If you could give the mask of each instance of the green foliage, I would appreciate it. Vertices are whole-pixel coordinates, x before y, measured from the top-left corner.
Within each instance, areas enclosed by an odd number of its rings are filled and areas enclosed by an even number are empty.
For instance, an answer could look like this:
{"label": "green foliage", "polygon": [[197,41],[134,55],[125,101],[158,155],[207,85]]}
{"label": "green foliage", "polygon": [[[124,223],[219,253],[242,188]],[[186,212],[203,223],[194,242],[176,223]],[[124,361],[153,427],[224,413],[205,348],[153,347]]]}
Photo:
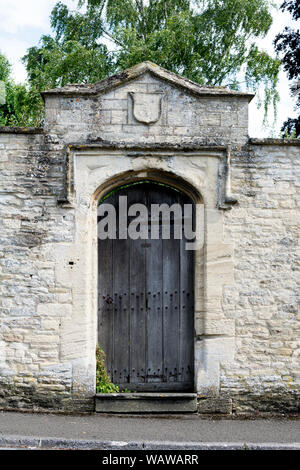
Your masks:
{"label": "green foliage", "polygon": [[0,80],[5,82],[9,79],[11,71],[11,66],[9,62],[5,56],[0,53]]}
{"label": "green foliage", "polygon": [[[289,80],[295,80],[295,83],[292,84],[290,88],[292,96],[296,96],[297,98],[295,109],[300,108],[300,91],[299,93],[300,83],[299,79],[300,73],[300,33],[299,29],[293,31],[290,27],[285,27],[284,31],[278,34],[274,40],[275,50],[282,58],[283,67],[287,74]],[[283,138],[300,138],[300,114],[295,118],[288,118],[283,124],[281,130],[281,134]],[[298,0],[285,0],[280,7],[282,11],[288,10],[294,20],[299,20],[300,16],[300,4]]]}
{"label": "green foliage", "polygon": [[276,108],[280,98],[276,88],[281,61],[278,59],[272,59],[268,54],[263,51],[259,51],[258,46],[252,46],[249,52],[246,74],[246,82],[251,90],[257,91],[258,85],[263,84],[264,86],[264,97],[263,104],[264,102],[265,120],[270,105],[273,105],[274,115],[276,120]]}
{"label": "green foliage", "polygon": [[36,118],[36,125],[41,124],[43,117],[43,103],[39,92],[46,89],[64,86],[69,83],[79,83],[96,82],[115,71],[112,67],[112,59],[105,45],[98,42],[98,39],[101,35],[101,18],[89,15],[82,15],[78,12],[70,12],[66,6],[58,2],[51,13],[51,25],[55,33],[54,37],[48,36],[42,36],[38,45],[30,48],[23,58],[27,70],[30,89],[30,103]]}
{"label": "green foliage", "polygon": [[70,40],[66,41],[61,44],[49,36],[43,36],[38,47],[31,47],[23,59],[27,67],[29,83],[40,90],[64,86],[70,83],[85,83],[98,81],[111,73],[112,69],[106,56],[107,52],[106,46],[100,44],[93,48],[89,48],[74,40]]}
{"label": "green foliage", "polygon": [[5,83],[6,82],[0,81],[0,106],[5,104],[6,102],[6,87]]}
{"label": "green foliage", "polygon": [[42,121],[42,102],[38,93],[45,89],[63,86],[69,83],[91,83],[96,82],[114,73],[148,59],[169,70],[182,75],[200,84],[216,86],[224,85],[234,89],[240,89],[243,82],[248,90],[254,91],[263,86],[265,93],[265,108],[278,100],[276,88],[280,63],[256,46],[257,39],[265,37],[272,23],[269,0],[78,0],[78,8],[72,12],[61,2],[56,3],[50,18],[53,35],[42,36],[38,45],[30,48],[23,59],[27,70],[32,113],[24,113],[25,118],[32,119],[33,114],[37,123]]}
{"label": "green foliage", "polygon": [[293,118],[295,119],[289,118],[284,122],[282,127],[281,130],[281,137],[287,139],[296,139],[296,138],[300,139],[300,115],[297,116],[299,117]]}
{"label": "green foliage", "polygon": [[100,16],[90,13],[83,15],[78,12],[70,12],[66,6],[59,2],[52,11],[50,19],[52,27],[55,33],[54,37],[47,35],[42,36],[38,46],[31,47],[23,58],[28,74],[29,83],[35,86],[41,90],[48,88],[60,87],[70,83],[82,83],[95,82],[114,72],[112,58],[106,46],[98,41],[102,34],[102,21]]}
{"label": "green foliage", "polygon": [[99,345],[97,345],[96,354],[96,393],[117,393],[120,391],[118,386],[113,384],[110,379],[105,368],[105,354]]}
{"label": "green foliage", "polygon": [[38,126],[41,122],[43,114],[43,106],[40,99],[40,93],[32,87],[30,90],[23,84],[16,84],[11,77],[11,66],[4,55],[0,54],[0,69],[1,91],[2,91],[0,99],[0,126]]}
{"label": "green foliage", "polygon": [[[50,17],[51,25],[54,31],[54,37],[47,35],[42,36],[38,45],[28,49],[27,53],[23,58],[23,62],[26,66],[30,88],[36,98],[35,107],[39,110],[44,106],[39,93],[46,89],[60,87],[73,83],[94,83],[111,74],[114,70],[112,57],[105,44],[101,44],[98,40],[102,35],[102,18],[90,13],[83,15],[78,12],[70,12],[66,6],[60,2],[55,5]],[[41,122],[43,115],[38,112],[37,121]]]}
{"label": "green foliage", "polygon": [[[145,60],[151,60],[159,65],[184,76],[201,84],[215,85],[226,85],[233,88],[239,87],[239,82],[246,82],[247,89],[256,90],[261,83],[268,91],[268,95],[277,99],[276,87],[280,62],[255,48],[255,40],[265,37],[271,25],[270,2],[266,0],[172,0],[80,0],[78,4],[86,6],[88,15],[101,13],[103,18],[102,29],[103,34],[107,34],[115,44],[115,66],[117,70],[129,67]],[[255,67],[253,62],[255,49],[257,51]],[[243,71],[246,78],[241,78]]]}

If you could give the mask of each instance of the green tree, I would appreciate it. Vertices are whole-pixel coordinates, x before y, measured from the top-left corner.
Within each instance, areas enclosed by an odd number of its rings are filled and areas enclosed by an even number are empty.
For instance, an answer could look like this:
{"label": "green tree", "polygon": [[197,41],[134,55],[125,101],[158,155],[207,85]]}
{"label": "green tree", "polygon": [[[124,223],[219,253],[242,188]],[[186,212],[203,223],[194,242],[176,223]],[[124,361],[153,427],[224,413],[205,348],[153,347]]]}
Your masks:
{"label": "green tree", "polygon": [[[284,69],[287,73],[289,80],[296,80],[290,87],[292,95],[297,96],[296,109],[300,109],[300,34],[299,29],[295,30],[288,27],[285,27],[284,31],[276,36],[274,43],[275,49],[282,57],[282,61],[284,65]],[[281,129],[282,137],[291,137],[300,138],[300,114],[295,118],[288,118],[288,120],[284,122]],[[282,11],[287,10],[290,12],[294,20],[299,20],[300,16],[300,4],[298,0],[285,0],[280,7]]]}
{"label": "green tree", "polygon": [[5,126],[37,126],[41,122],[42,114],[42,105],[39,93],[33,89],[29,90],[27,88],[24,84],[16,84],[11,77],[11,65],[5,56],[0,53],[0,81],[1,85],[0,90],[0,125]]}
{"label": "green tree", "polygon": [[5,82],[9,79],[11,71],[11,66],[9,62],[6,57],[2,54],[0,52],[0,80]]}
{"label": "green tree", "polygon": [[53,9],[50,16],[51,26],[54,32],[54,36],[42,36],[38,45],[29,49],[23,59],[28,73],[28,78],[30,85],[41,90],[49,88],[60,87],[70,83],[92,83],[100,80],[114,71],[113,59],[106,46],[99,41],[102,37],[102,22],[101,18],[90,13],[82,14],[77,11],[72,12],[63,4],[59,2]]}
{"label": "green tree", "polygon": [[[266,0],[93,0],[78,0],[78,8],[72,12],[61,2],[57,3],[51,14],[52,36],[43,36],[38,46],[30,48],[24,58],[27,70],[30,87],[34,90],[40,90],[51,87],[63,86],[72,82],[80,83],[95,82],[113,73],[146,60],[152,61],[163,67],[180,74],[198,83],[215,86],[224,85],[234,89],[246,88],[255,91],[261,84],[265,88],[265,108],[279,99],[276,90],[280,61],[258,48],[257,41],[266,35],[271,25],[270,2]],[[112,47],[107,47],[107,40]]]}
{"label": "green tree", "polygon": [[79,0],[79,5],[86,5],[89,15],[103,15],[103,34],[109,36],[116,48],[115,58],[117,70],[129,67],[145,60],[149,60],[199,83],[215,86],[224,85],[237,89],[241,88],[242,81],[248,89],[255,90],[262,84],[264,85],[266,107],[272,101],[278,101],[276,89],[280,64],[278,60],[271,57],[264,51],[260,51],[256,44],[257,40],[265,36],[271,25],[270,2],[266,0],[172,0]]}

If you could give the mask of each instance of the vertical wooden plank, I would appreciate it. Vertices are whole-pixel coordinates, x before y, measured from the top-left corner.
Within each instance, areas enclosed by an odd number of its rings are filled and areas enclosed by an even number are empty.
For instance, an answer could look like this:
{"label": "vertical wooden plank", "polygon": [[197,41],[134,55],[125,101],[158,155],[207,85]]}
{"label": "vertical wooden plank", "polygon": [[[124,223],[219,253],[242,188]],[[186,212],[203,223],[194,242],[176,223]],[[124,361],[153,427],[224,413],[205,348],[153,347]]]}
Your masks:
{"label": "vertical wooden plank", "polygon": [[[144,245],[148,240],[138,239],[136,240],[130,240],[129,244],[130,252],[130,338],[130,382],[134,390],[134,384],[145,383],[146,355],[146,314],[145,291],[145,277],[146,273],[145,260],[145,250]],[[129,204],[141,203],[145,203],[145,189],[139,185],[128,191],[128,200]]]}
{"label": "vertical wooden plank", "polygon": [[[186,239],[182,238],[180,246],[181,254],[180,285],[180,327],[179,331],[180,371],[179,381],[190,384],[190,389],[193,390],[194,378],[194,251],[186,250]],[[182,200],[185,205],[192,202],[188,200]]]}
{"label": "vertical wooden plank", "polygon": [[161,197],[157,185],[149,185],[147,203],[150,221],[149,222],[149,240],[146,249],[146,285],[147,309],[147,383],[158,383],[164,381],[163,346],[163,324],[162,303],[163,293],[162,264],[163,260],[162,245],[162,239],[154,240],[151,239],[151,205],[160,203]]}
{"label": "vertical wooden plank", "polygon": [[112,379],[113,351],[113,338],[114,336],[113,331],[114,327],[113,320],[113,305],[111,301],[113,298],[113,241],[109,239],[103,240],[98,239],[98,274],[99,272],[98,281],[98,342],[100,346],[106,354],[106,370]]}
{"label": "vertical wooden plank", "polygon": [[112,240],[102,240],[99,244],[98,257],[100,269],[99,270],[98,306],[98,342],[100,346],[106,354],[106,365],[107,371],[110,375],[113,358],[113,326],[112,305],[109,301],[113,294],[112,291]]}
{"label": "vertical wooden plank", "polygon": [[[179,285],[180,257],[180,241],[173,238],[173,231],[171,231],[171,238],[168,240],[162,240],[163,250],[163,317],[163,332],[164,354],[164,365],[166,382],[178,382],[179,353],[178,335],[179,329],[179,304],[178,300],[180,283]],[[171,206],[176,200],[173,193],[164,193],[164,201]]]}
{"label": "vertical wooden plank", "polygon": [[[113,245],[114,256],[113,257],[113,274],[114,294],[113,298],[114,328],[114,360],[113,381],[117,384],[128,384],[130,373],[130,317],[129,310],[130,302],[129,298],[130,274],[129,266],[130,254],[129,239],[119,239],[117,234],[117,240],[114,240]],[[126,191],[120,190],[116,195],[116,208],[118,214],[119,208],[119,196],[126,195]]]}

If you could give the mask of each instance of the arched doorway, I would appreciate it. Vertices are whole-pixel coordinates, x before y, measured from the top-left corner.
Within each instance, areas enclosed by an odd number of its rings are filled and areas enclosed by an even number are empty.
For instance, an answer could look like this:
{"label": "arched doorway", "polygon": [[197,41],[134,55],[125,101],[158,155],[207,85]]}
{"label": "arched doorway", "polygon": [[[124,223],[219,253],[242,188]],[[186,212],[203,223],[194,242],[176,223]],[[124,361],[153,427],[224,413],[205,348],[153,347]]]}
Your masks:
{"label": "arched doorway", "polygon": [[[98,270],[99,274],[98,291],[98,341],[106,354],[106,368],[113,382],[123,388],[135,391],[194,391],[194,251],[186,249],[186,241],[182,223],[182,237],[179,238],[175,227],[178,221],[178,214],[183,217],[185,204],[193,205],[193,201],[188,195],[171,186],[153,181],[144,180],[116,188],[100,200],[100,204],[111,204],[115,209],[117,217],[116,224],[116,238],[98,239]],[[127,208],[139,203],[147,208],[148,217],[146,221],[148,236],[143,239],[120,238],[119,221],[120,197],[127,197]],[[151,238],[151,223],[151,209],[153,204],[159,205],[166,204],[170,207],[175,203],[181,209],[174,218],[174,212],[170,210],[170,237],[165,237],[164,227],[169,221],[162,215],[156,222],[158,226],[156,239]],[[134,218],[129,216],[127,222],[127,228]]]}

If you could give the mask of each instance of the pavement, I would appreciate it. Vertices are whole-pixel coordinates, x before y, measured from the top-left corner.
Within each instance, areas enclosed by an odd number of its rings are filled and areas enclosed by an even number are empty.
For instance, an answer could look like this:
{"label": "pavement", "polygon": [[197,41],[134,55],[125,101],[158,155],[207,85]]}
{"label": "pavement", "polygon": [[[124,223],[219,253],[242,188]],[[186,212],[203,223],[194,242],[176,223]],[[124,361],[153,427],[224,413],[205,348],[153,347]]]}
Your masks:
{"label": "pavement", "polygon": [[300,450],[300,421],[296,418],[283,418],[231,419],[227,418],[217,419],[200,417],[196,415],[147,415],[141,416],[89,414],[81,415],[75,415],[40,413],[2,412],[0,414],[0,448],[65,449],[138,450],[173,449],[192,450],[247,449]]}

